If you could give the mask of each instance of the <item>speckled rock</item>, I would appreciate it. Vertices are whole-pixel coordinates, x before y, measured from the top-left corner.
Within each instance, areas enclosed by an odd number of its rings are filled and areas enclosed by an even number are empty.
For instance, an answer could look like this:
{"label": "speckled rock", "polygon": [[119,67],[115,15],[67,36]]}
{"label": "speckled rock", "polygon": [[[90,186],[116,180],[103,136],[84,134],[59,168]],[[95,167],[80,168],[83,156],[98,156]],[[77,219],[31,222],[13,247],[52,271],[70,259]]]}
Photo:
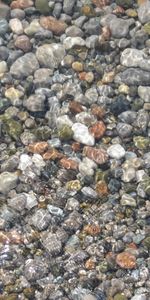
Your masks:
{"label": "speckled rock", "polygon": [[83,40],[81,37],[68,37],[64,39],[63,44],[66,50],[70,49],[76,46],[84,46],[85,44],[84,38]]}
{"label": "speckled rock", "polygon": [[24,78],[34,73],[39,67],[38,61],[33,53],[28,53],[23,56],[17,59],[12,65],[10,69],[10,73],[16,78]]}
{"label": "speckled rock", "polygon": [[123,194],[120,202],[122,206],[127,206],[136,207],[136,200],[134,198],[127,194]]}
{"label": "speckled rock", "polygon": [[129,48],[128,48],[124,50],[121,55],[121,64],[127,67],[138,67],[144,70],[149,71],[150,69],[150,59],[148,59],[142,50],[133,49]]}
{"label": "speckled rock", "polygon": [[108,14],[102,18],[100,22],[102,26],[109,26],[111,29],[111,33],[113,37],[117,38],[121,38],[126,37],[129,31],[130,26],[135,23],[134,19],[122,20],[124,19],[118,18],[112,14]]}
{"label": "speckled rock", "polygon": [[45,29],[47,29],[53,32],[53,33],[57,35],[61,35],[65,30],[67,28],[67,24],[64,21],[58,20],[54,17],[50,16],[46,17],[41,17],[40,20],[40,25]]}
{"label": "speckled rock", "polygon": [[60,44],[56,44],[54,43],[52,44],[45,44],[39,47],[36,52],[36,56],[41,66],[46,67],[48,67],[52,69],[57,68],[60,63],[64,57],[65,55],[65,51],[64,47]]}
{"label": "speckled rock", "polygon": [[31,95],[30,97],[23,101],[24,108],[25,106],[29,111],[33,112],[44,111],[45,109],[45,96],[43,95]]}
{"label": "speckled rock", "polygon": [[73,123],[72,129],[74,134],[73,135],[73,139],[76,141],[86,145],[93,146],[95,144],[95,140],[92,134],[91,135],[88,129],[88,127],[83,124],[79,123],[75,123],[74,125]]}
{"label": "speckled rock", "polygon": [[16,187],[18,180],[18,174],[14,172],[2,172],[0,175],[0,192],[4,194],[6,194],[12,189]]}
{"label": "speckled rock", "polygon": [[36,0],[35,2],[35,6],[40,12],[44,14],[44,13],[48,13],[50,10],[50,6],[49,8],[48,1],[46,0]]}
{"label": "speckled rock", "polygon": [[108,155],[113,158],[118,159],[120,159],[124,157],[125,155],[125,149],[119,144],[115,144],[111,146],[107,149],[107,151]]}
{"label": "speckled rock", "polygon": [[142,24],[146,23],[150,21],[150,5],[149,1],[145,1],[142,5],[141,4],[138,10],[138,17],[140,21]]}
{"label": "speckled rock", "polygon": [[116,75],[115,80],[118,83],[122,83],[122,82],[130,86],[131,85],[149,85],[150,77],[150,73],[148,71],[144,71],[138,68],[129,68],[124,71]]}

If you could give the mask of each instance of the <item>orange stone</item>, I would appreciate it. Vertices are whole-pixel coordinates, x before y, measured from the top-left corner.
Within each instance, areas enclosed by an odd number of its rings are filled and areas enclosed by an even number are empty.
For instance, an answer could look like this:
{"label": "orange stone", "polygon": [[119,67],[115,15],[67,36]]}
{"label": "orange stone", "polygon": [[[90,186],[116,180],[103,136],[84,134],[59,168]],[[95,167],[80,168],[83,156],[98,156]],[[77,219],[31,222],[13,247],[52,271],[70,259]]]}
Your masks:
{"label": "orange stone", "polygon": [[123,252],[119,254],[118,254],[116,258],[116,262],[121,268],[126,269],[134,269],[136,266],[136,257],[133,255],[127,252]]}
{"label": "orange stone", "polygon": [[77,142],[73,142],[71,148],[72,146],[72,150],[75,152],[77,152],[81,150],[81,144]]}
{"label": "orange stone", "polygon": [[108,0],[92,0],[92,3],[96,6],[100,8],[102,8],[108,5],[109,5],[110,1]]}
{"label": "orange stone", "polygon": [[75,160],[67,158],[63,157],[65,158],[63,158],[60,160],[60,164],[63,168],[68,169],[77,170],[78,168],[78,164]]}
{"label": "orange stone", "polygon": [[86,269],[91,270],[95,268],[95,261],[91,258],[89,258],[85,263],[85,267]]}
{"label": "orange stone", "polygon": [[83,154],[94,161],[98,164],[101,164],[99,165],[106,163],[107,159],[108,161],[108,156],[106,150],[105,150],[101,148],[94,148],[89,146],[85,146],[83,149]]}
{"label": "orange stone", "polygon": [[4,231],[2,232],[1,230],[0,235],[0,243],[5,244],[19,244],[23,242],[23,239],[19,233],[14,230],[10,231],[12,232],[4,232]]}
{"label": "orange stone", "polygon": [[102,83],[105,84],[113,82],[115,75],[115,71],[111,71],[107,73],[104,73],[102,80]]}
{"label": "orange stone", "polygon": [[15,0],[17,1],[12,1],[10,5],[11,9],[23,9],[33,6],[33,1],[31,0]]}
{"label": "orange stone", "polygon": [[104,26],[102,29],[102,34],[101,35],[102,41],[106,41],[110,39],[111,35],[111,31],[109,26]]}
{"label": "orange stone", "polygon": [[65,32],[66,27],[67,29],[67,25],[64,21],[58,20],[55,18],[51,16],[45,17],[45,16],[40,18],[40,25],[45,29],[52,31],[54,34],[59,35],[60,35]]}
{"label": "orange stone", "polygon": [[106,130],[106,127],[104,123],[102,122],[104,121],[98,121],[100,122],[96,122],[93,126],[89,128],[89,132],[97,139],[101,138],[104,134]]}
{"label": "orange stone", "polygon": [[43,159],[46,160],[50,160],[61,159],[63,156],[63,154],[59,152],[54,148],[49,149],[46,153],[43,154]]}
{"label": "orange stone", "polygon": [[30,144],[27,146],[27,150],[32,153],[36,153],[41,154],[45,152],[48,148],[48,143],[46,142],[36,142],[38,143]]}
{"label": "orange stone", "polygon": [[78,75],[80,80],[85,80],[86,76],[86,72],[80,72],[79,75]]}
{"label": "orange stone", "polygon": [[97,182],[96,186],[96,190],[97,194],[101,197],[104,197],[108,195],[108,188],[106,182],[103,180],[101,180]]}
{"label": "orange stone", "polygon": [[69,104],[69,108],[71,112],[77,114],[75,113],[79,113],[83,111],[84,110],[82,106],[79,102],[75,101],[70,101]]}
{"label": "orange stone", "polygon": [[105,109],[97,105],[93,105],[91,109],[92,114],[98,118],[98,119],[102,119],[105,115],[106,113]]}
{"label": "orange stone", "polygon": [[95,236],[99,234],[101,231],[100,226],[97,224],[89,224],[85,226],[84,225],[83,232],[89,235]]}

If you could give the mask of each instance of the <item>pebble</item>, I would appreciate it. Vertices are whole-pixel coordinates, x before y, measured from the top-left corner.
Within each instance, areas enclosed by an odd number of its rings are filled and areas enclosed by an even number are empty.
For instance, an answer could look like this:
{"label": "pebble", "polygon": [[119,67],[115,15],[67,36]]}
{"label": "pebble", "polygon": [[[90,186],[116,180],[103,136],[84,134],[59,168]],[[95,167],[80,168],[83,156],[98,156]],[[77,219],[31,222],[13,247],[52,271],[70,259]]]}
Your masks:
{"label": "pebble", "polygon": [[18,35],[22,34],[23,32],[23,28],[22,24],[20,20],[16,18],[12,19],[11,19],[9,23],[10,28],[12,31],[14,33]]}
{"label": "pebble", "polygon": [[18,176],[16,172],[2,172],[0,175],[0,191],[2,194],[6,194],[11,190],[17,186],[18,178]]}
{"label": "pebble", "polygon": [[0,75],[6,73],[8,70],[7,63],[5,61],[1,61],[0,64]]}
{"label": "pebble", "polygon": [[121,252],[123,253],[119,253],[116,258],[116,262],[121,268],[126,269],[134,269],[136,266],[136,260],[135,256],[127,252]]}
{"label": "pebble", "polygon": [[118,83],[122,83],[122,82],[130,86],[131,85],[137,85],[135,86],[141,85],[145,85],[147,86],[149,84],[150,76],[148,71],[144,71],[139,68],[129,68],[124,71],[116,75],[115,80]]}
{"label": "pebble", "polygon": [[0,36],[1,36],[5,35],[8,31],[9,29],[9,25],[6,19],[1,18],[0,21]]}
{"label": "pebble", "polygon": [[150,69],[150,60],[145,55],[143,51],[141,50],[127,48],[127,49],[124,50],[121,55],[121,64],[125,66],[130,68],[131,67],[138,67],[144,70],[149,71]]}
{"label": "pebble", "polygon": [[104,149],[100,148],[94,148],[87,146],[83,148],[83,154],[88,157],[88,158],[92,160],[98,164],[101,164],[99,165],[106,163],[108,159],[108,157],[107,153]]}
{"label": "pebble", "polygon": [[38,112],[45,111],[45,96],[43,95],[31,95],[31,96],[23,101],[23,106],[27,108],[29,111],[34,112]]}
{"label": "pebble", "polygon": [[28,53],[24,55],[23,56],[18,58],[12,65],[10,69],[10,72],[14,77],[19,79],[24,78],[34,73],[39,67],[38,61],[33,53]]}
{"label": "pebble", "polygon": [[85,46],[85,42],[84,39],[83,39],[80,37],[66,37],[63,42],[63,44],[66,50],[71,49],[76,46],[81,46],[79,47],[84,46]]}
{"label": "pebble", "polygon": [[39,63],[42,67],[47,67],[51,69],[57,68],[60,63],[63,59],[65,55],[65,51],[64,47],[60,44],[57,44],[53,43],[51,44],[45,44],[37,48],[36,55],[37,59]]}
{"label": "pebble", "polygon": [[30,44],[30,39],[25,35],[21,35],[17,37],[15,41],[15,46],[20,49],[24,51],[25,53],[30,51],[32,47],[31,42]]}
{"label": "pebble", "polygon": [[140,21],[142,24],[146,23],[150,21],[150,5],[149,1],[145,1],[142,5],[139,6],[138,11],[138,17]]}
{"label": "pebble", "polygon": [[66,27],[67,29],[67,25],[66,23],[51,16],[47,16],[49,17],[41,17],[40,20],[40,24],[43,28],[51,31],[55,34],[57,35],[61,35],[64,31],[65,33]]}
{"label": "pebble", "polygon": [[78,142],[86,145],[93,146],[95,144],[95,140],[92,134],[89,132],[88,127],[83,124],[79,123],[74,123],[72,127],[73,133],[73,139]]}
{"label": "pebble", "polygon": [[122,206],[127,206],[136,207],[136,200],[131,196],[127,194],[123,194],[121,198],[121,201],[120,202]]}
{"label": "pebble", "polygon": [[116,159],[120,159],[124,157],[125,155],[125,149],[119,144],[115,144],[111,146],[107,149],[107,154],[112,158]]}

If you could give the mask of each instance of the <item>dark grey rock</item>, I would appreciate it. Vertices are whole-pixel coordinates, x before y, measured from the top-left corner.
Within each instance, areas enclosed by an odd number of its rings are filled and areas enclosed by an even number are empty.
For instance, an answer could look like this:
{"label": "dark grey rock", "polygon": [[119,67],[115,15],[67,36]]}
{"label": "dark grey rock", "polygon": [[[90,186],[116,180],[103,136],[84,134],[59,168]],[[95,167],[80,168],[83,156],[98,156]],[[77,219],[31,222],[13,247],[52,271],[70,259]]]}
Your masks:
{"label": "dark grey rock", "polygon": [[28,259],[25,264],[24,270],[24,274],[27,280],[30,282],[37,280],[44,277],[48,272],[48,265],[39,257],[38,257],[34,259]]}
{"label": "dark grey rock", "polygon": [[115,80],[116,83],[122,83],[122,82],[128,85],[146,85],[146,86],[150,84],[150,72],[144,71],[138,68],[129,68],[124,71],[116,75]]}

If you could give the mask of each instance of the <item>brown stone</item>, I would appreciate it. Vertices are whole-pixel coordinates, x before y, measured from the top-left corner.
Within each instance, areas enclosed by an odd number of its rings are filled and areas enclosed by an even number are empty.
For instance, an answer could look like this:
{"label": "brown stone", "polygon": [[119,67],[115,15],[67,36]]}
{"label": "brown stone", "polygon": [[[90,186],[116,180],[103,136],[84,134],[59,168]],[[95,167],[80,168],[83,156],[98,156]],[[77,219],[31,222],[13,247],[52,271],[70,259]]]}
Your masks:
{"label": "brown stone", "polygon": [[108,5],[109,5],[110,1],[108,0],[92,0],[92,3],[96,6],[100,8],[102,8]]}
{"label": "brown stone", "polygon": [[54,148],[49,149],[45,154],[44,152],[43,159],[46,160],[50,160],[61,159],[63,156],[63,154],[59,152]]}
{"label": "brown stone", "polygon": [[24,51],[25,52],[26,52],[30,51],[32,46],[31,47],[30,39],[25,35],[20,35],[22,36],[18,36],[15,41],[15,46],[20,49]]}
{"label": "brown stone", "polygon": [[126,252],[123,252],[117,255],[116,260],[116,262],[121,268],[126,269],[134,269],[136,266],[136,257],[133,255],[125,251]]}
{"label": "brown stone", "polygon": [[73,142],[71,148],[72,146],[72,150],[75,152],[77,152],[81,150],[81,144],[77,142]]}
{"label": "brown stone", "polygon": [[83,108],[81,104],[76,101],[70,101],[69,104],[69,108],[71,112],[76,114],[82,112],[83,110]]}
{"label": "brown stone", "polygon": [[0,234],[0,243],[5,244],[11,243],[12,244],[18,244],[23,243],[23,239],[19,233],[14,230],[13,230],[9,232],[7,232],[1,231]]}
{"label": "brown stone", "polygon": [[45,29],[52,31],[54,34],[59,35],[60,35],[65,32],[66,27],[67,29],[67,25],[64,21],[58,20],[55,18],[51,16],[47,16],[49,17],[41,17],[40,20],[40,25]]}
{"label": "brown stone", "polygon": [[12,1],[11,6],[10,4],[11,9],[17,9],[15,8],[23,9],[33,6],[33,1],[31,0],[15,0],[17,1]]}
{"label": "brown stone", "polygon": [[86,74],[86,72],[80,72],[79,75],[78,75],[80,80],[85,80]]}
{"label": "brown stone", "polygon": [[100,36],[100,42],[104,42],[110,39],[111,35],[111,31],[109,26],[104,26],[102,29],[102,34]]}
{"label": "brown stone", "polygon": [[101,138],[104,134],[106,130],[106,127],[104,123],[102,122],[104,121],[98,121],[100,122],[96,122],[93,126],[89,128],[89,132],[97,139]]}
{"label": "brown stone", "polygon": [[89,146],[85,146],[83,149],[83,154],[89,158],[94,161],[98,164],[101,164],[99,165],[106,163],[108,159],[108,156],[106,150],[105,150],[101,148],[94,148]]}
{"label": "brown stone", "polygon": [[45,152],[48,148],[48,143],[46,142],[38,142],[36,143],[30,144],[27,146],[27,150],[32,153],[36,153],[41,154]]}
{"label": "brown stone", "polygon": [[101,197],[104,197],[108,195],[108,188],[106,182],[103,180],[101,180],[97,182],[96,186],[96,190],[97,194]]}
{"label": "brown stone", "polygon": [[85,226],[84,225],[83,232],[89,235],[95,236],[99,234],[101,231],[100,226],[97,224],[89,224]]}
{"label": "brown stone", "polygon": [[102,80],[102,83],[105,84],[113,82],[115,75],[115,71],[111,71],[107,73],[104,73]]}
{"label": "brown stone", "polygon": [[78,164],[75,160],[64,157],[64,159],[63,157],[60,161],[60,164],[63,168],[68,169],[77,170],[78,168]]}
{"label": "brown stone", "polygon": [[86,269],[91,270],[95,268],[95,261],[91,258],[89,258],[85,263],[85,267]]}
{"label": "brown stone", "polygon": [[97,117],[98,119],[102,119],[105,115],[106,113],[105,109],[95,104],[92,106],[92,107],[91,111],[93,115]]}

